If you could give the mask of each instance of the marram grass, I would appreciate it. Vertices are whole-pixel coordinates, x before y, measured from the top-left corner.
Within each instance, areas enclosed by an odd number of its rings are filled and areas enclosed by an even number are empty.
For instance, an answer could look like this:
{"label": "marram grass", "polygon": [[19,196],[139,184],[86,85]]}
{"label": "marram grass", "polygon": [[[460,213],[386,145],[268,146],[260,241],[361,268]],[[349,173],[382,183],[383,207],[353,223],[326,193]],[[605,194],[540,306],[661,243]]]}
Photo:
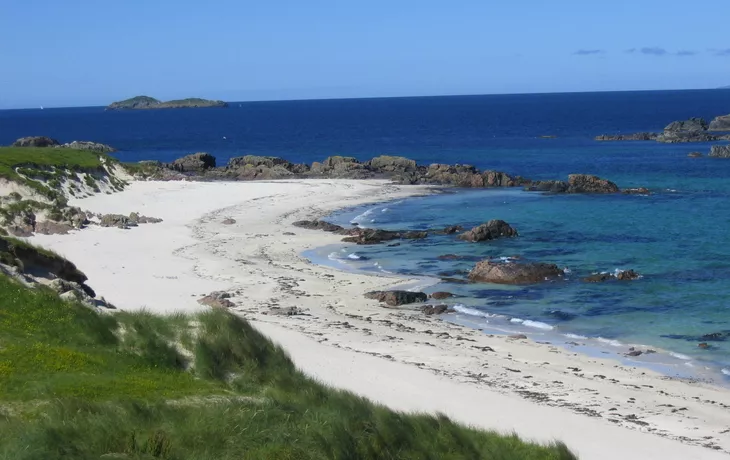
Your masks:
{"label": "marram grass", "polygon": [[147,312],[100,314],[78,304],[64,302],[48,290],[29,290],[0,275],[0,459],[194,459],[198,460],[251,459],[481,459],[500,460],[575,459],[563,444],[539,445],[524,442],[515,436],[505,436],[460,426],[443,416],[411,415],[395,412],[347,392],[328,388],[299,373],[285,353],[240,318],[219,310],[196,315],[157,316]]}

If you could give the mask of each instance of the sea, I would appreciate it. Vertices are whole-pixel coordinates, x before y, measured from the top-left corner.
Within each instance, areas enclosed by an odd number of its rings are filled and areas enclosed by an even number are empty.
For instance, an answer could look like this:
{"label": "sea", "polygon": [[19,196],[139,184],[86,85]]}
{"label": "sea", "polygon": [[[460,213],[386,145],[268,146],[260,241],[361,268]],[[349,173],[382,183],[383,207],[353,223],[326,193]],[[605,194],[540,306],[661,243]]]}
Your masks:
{"label": "sea", "polygon": [[[492,333],[523,332],[535,339],[621,359],[629,364],[653,366],[668,374],[683,377],[699,376],[730,380],[730,160],[687,157],[690,152],[708,153],[712,144],[662,144],[654,142],[596,142],[595,135],[658,131],[671,122],[697,116],[708,119],[730,113],[730,90],[619,92],[320,100],[230,103],[229,108],[105,112],[103,107],[12,110],[0,111],[0,145],[24,136],[45,135],[62,141],[89,140],[109,144],[120,150],[115,154],[122,161],[156,160],[169,161],[189,153],[210,152],[223,165],[232,157],[249,154],[279,156],[294,162],[320,161],[334,154],[366,160],[381,154],[408,156],[420,163],[462,163],[537,179],[564,179],[571,173],[597,174],[624,187],[647,187],[650,195],[551,195],[512,189],[450,189],[437,194],[342,210],[328,217],[332,222],[388,229],[427,229],[459,224],[468,228],[495,218],[505,220],[519,231],[519,237],[478,244],[465,243],[452,236],[435,236],[419,241],[404,241],[398,247],[341,245],[319,248],[304,254],[313,261],[339,268],[430,280],[429,289],[457,293],[449,302],[457,311],[442,318]],[[565,280],[526,287],[460,283],[472,266],[483,258],[514,258],[558,264],[565,272]],[[590,274],[630,269],[639,272],[643,278],[629,282],[586,283],[581,280]],[[627,358],[629,349],[657,351]]]}

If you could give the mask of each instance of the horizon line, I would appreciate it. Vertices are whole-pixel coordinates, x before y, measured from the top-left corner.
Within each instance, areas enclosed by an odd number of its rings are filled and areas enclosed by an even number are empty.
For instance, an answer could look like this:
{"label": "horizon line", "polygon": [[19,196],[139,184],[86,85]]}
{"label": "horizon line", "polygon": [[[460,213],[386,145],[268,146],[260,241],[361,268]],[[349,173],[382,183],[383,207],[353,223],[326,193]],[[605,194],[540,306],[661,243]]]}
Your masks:
{"label": "horizon line", "polygon": [[[465,93],[443,94],[419,95],[385,96],[330,97],[309,97],[277,99],[222,100],[228,104],[241,103],[257,103],[311,101],[323,101],[388,99],[429,98],[463,97],[486,96],[509,96],[567,94],[608,93],[657,92],[696,91],[706,91],[725,90],[730,89],[730,85],[721,87],[707,88],[685,88],[663,89],[641,89],[619,90],[569,91],[560,91],[546,92],[542,91],[532,92],[508,93]],[[28,107],[6,108],[0,108],[0,111],[25,110],[63,109],[80,108],[103,108],[116,101],[113,101],[106,105],[76,105]],[[200,96],[188,96],[188,98],[193,97],[197,98]],[[139,97],[140,95],[131,97]]]}

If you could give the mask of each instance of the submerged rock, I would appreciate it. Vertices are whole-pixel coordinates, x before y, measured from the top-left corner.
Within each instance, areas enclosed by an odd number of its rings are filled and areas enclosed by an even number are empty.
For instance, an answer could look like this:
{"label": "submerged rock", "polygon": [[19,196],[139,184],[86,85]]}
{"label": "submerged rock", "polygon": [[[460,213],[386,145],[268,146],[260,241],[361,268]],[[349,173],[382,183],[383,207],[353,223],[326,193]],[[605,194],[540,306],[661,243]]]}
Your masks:
{"label": "submerged rock", "polygon": [[415,303],[425,302],[429,297],[423,292],[415,292],[399,290],[393,290],[391,291],[372,291],[365,294],[365,297],[369,299],[373,299],[391,306],[397,306]]}
{"label": "submerged rock", "polygon": [[620,190],[624,194],[633,194],[644,195],[648,195],[651,193],[649,189],[642,187],[638,187],[640,188],[631,188]]}
{"label": "submerged rock", "polygon": [[609,281],[613,280],[624,281],[630,281],[638,279],[643,276],[632,269],[628,270],[620,270],[613,274],[609,273],[599,273],[593,274],[587,277],[583,278],[583,281],[593,283]]}
{"label": "submerged rock", "polygon": [[534,284],[560,278],[565,273],[555,264],[540,263],[496,262],[489,260],[485,260],[478,263],[471,271],[468,276],[471,281],[501,284]]}
{"label": "submerged rock", "polygon": [[450,293],[451,292],[437,291],[439,292],[435,292],[430,295],[430,298],[438,300],[446,299],[447,298],[454,297],[454,294]]}
{"label": "submerged rock", "polygon": [[658,133],[643,132],[631,134],[607,135],[607,134],[596,136],[595,140],[600,141],[655,141],[659,135]]}
{"label": "submerged rock", "polygon": [[703,154],[699,152],[690,152],[687,156],[691,158],[699,158],[703,156]]}
{"label": "submerged rock", "polygon": [[427,237],[428,233],[424,231],[392,231],[377,229],[365,228],[355,228],[348,231],[349,236],[342,239],[343,242],[355,243],[359,245],[367,245],[376,244],[397,239],[422,239]]}
{"label": "submerged rock", "polygon": [[502,220],[491,220],[491,221],[473,228],[459,236],[459,239],[472,242],[478,242],[491,240],[504,237],[517,237],[519,233],[506,222]]}
{"label": "submerged rock", "polygon": [[631,270],[619,271],[615,274],[616,279],[620,281],[629,281],[638,279],[642,277],[639,273],[635,272],[633,269],[629,269]]}

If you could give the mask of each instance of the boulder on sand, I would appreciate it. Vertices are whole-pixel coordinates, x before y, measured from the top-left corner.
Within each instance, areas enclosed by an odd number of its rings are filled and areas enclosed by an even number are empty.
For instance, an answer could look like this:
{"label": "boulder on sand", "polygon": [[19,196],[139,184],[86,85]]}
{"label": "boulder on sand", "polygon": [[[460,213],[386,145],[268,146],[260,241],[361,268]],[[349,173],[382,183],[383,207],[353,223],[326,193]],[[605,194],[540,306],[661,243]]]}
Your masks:
{"label": "boulder on sand", "polygon": [[329,223],[325,221],[319,220],[304,220],[300,221],[297,221],[291,224],[296,227],[314,230],[320,230],[328,232],[339,232],[344,231],[344,228],[338,225]]}
{"label": "boulder on sand", "polygon": [[518,236],[518,232],[506,222],[502,220],[491,220],[486,223],[473,228],[472,230],[466,232],[459,236],[459,239],[472,242],[486,241],[504,237],[513,237]]}
{"label": "boulder on sand", "polygon": [[489,260],[485,260],[478,262],[468,275],[471,281],[501,284],[535,284],[562,277],[564,273],[556,264],[539,263],[495,262]]}
{"label": "boulder on sand", "polygon": [[216,166],[216,158],[208,153],[195,153],[178,159],[167,166],[171,169],[180,172],[200,172],[217,167]]}
{"label": "boulder on sand", "polygon": [[365,294],[365,297],[369,299],[373,299],[391,306],[397,306],[415,303],[425,302],[429,297],[423,292],[414,292],[399,290],[394,290],[392,291],[372,291]]}

